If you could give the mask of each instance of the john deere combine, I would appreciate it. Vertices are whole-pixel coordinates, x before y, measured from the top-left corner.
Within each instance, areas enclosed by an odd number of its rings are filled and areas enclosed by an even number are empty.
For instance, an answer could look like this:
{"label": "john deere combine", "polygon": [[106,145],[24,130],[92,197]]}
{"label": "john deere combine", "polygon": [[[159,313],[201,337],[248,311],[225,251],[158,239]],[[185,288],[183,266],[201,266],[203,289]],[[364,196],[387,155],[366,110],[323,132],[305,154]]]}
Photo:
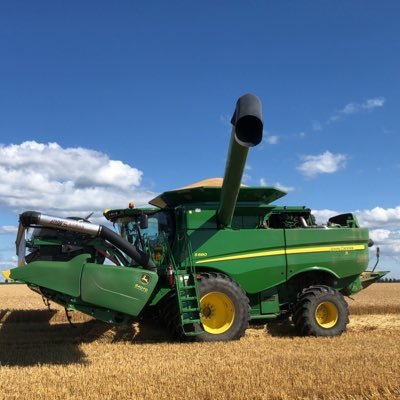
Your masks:
{"label": "john deere combine", "polygon": [[105,211],[104,216],[118,228],[118,234],[104,226],[73,218],[60,218],[29,211],[21,214],[17,239],[18,267],[9,271],[9,277],[26,283],[32,289],[69,310],[77,310],[109,323],[128,323],[134,319],[162,317],[172,333],[179,337],[191,336],[201,341],[227,340],[238,339],[243,336],[250,320],[263,320],[290,317],[300,334],[322,336],[341,335],[348,322],[348,308],[343,296],[354,294],[381,277],[384,272],[365,272],[368,265],[368,247],[372,245],[367,229],[360,228],[355,216],[351,214],[336,215],[324,225],[317,225],[309,208],[276,206],[271,203],[285,195],[283,191],[270,187],[242,187],[241,181],[249,148],[257,145],[262,141],[263,126],[260,101],[249,93],[238,100],[232,120],[233,128],[222,187],[205,183],[163,193],[151,201],[152,208],[131,208]]}

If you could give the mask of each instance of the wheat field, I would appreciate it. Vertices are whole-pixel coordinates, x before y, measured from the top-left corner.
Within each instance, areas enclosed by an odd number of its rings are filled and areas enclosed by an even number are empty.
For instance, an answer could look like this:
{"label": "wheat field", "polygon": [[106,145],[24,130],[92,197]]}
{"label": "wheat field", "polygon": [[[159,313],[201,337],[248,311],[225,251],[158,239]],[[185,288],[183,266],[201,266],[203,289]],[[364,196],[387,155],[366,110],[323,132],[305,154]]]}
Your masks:
{"label": "wheat field", "polygon": [[157,323],[115,328],[78,313],[72,314],[75,327],[70,327],[62,309],[52,304],[50,311],[38,296],[23,285],[0,285],[0,399],[227,399],[400,399],[400,284],[375,284],[348,301],[352,316],[347,332],[340,337],[330,338],[298,338],[289,324],[272,323],[265,326],[251,327],[240,341],[221,343],[170,343],[164,331]]}

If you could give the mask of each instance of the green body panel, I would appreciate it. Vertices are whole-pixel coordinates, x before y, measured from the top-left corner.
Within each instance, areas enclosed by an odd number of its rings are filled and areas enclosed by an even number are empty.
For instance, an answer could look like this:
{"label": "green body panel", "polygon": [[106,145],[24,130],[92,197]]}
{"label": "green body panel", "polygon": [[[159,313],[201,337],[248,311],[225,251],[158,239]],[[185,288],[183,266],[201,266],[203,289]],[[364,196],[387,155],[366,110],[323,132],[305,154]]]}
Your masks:
{"label": "green body panel", "polygon": [[[363,233],[361,229],[334,229],[330,230],[326,229],[313,229],[308,232],[302,231],[307,240],[301,243],[298,231],[292,235],[292,230],[282,229],[222,230],[221,231],[195,230],[188,233],[192,244],[195,265],[197,270],[213,269],[227,274],[237,281],[247,293],[254,293],[262,291],[280,284],[301,272],[322,270],[340,279],[360,274],[368,266],[368,252],[367,239],[362,238]],[[290,245],[285,244],[285,237],[290,239]],[[297,237],[297,241],[291,239]]]}
{"label": "green body panel", "polygon": [[348,295],[353,295],[357,293],[363,289],[360,276],[357,276],[357,277],[351,284],[346,287]]}
{"label": "green body panel", "polygon": [[285,231],[288,269],[287,274],[288,279],[297,274],[316,267],[329,271],[338,278],[344,278],[349,276],[358,275],[366,269],[368,265],[368,243],[369,237],[367,229],[355,228],[329,228],[325,229],[311,228],[309,229],[291,229]]}
{"label": "green body panel", "polygon": [[110,309],[136,317],[140,313],[152,294],[158,280],[158,276],[155,272],[144,270],[140,268],[131,268],[109,265],[104,265],[91,263],[87,263],[84,267],[82,277],[82,301]]}
{"label": "green body panel", "polygon": [[192,244],[194,263],[197,270],[204,270],[211,269],[220,271],[232,277],[247,293],[256,293],[282,283],[286,280],[286,259],[284,254],[276,255],[261,255],[265,253],[283,249],[284,241],[284,230],[278,230],[246,229],[240,230],[230,230],[197,230],[189,231],[189,238]]}
{"label": "green body panel", "polygon": [[[190,206],[178,207],[179,211],[187,217],[179,221],[183,231],[187,231],[200,229],[201,230],[205,229],[218,230],[218,223],[216,213],[217,203],[198,204],[196,203]],[[233,229],[252,229],[259,228],[264,214],[269,211],[275,208],[272,206],[260,206],[259,204],[251,202],[243,202],[237,208],[232,220],[231,227]]]}
{"label": "green body panel", "polygon": [[24,282],[47,288],[59,292],[64,293],[70,296],[79,297],[81,293],[81,288],[80,284],[83,266],[89,256],[88,254],[82,254],[66,262],[54,261],[35,261],[23,266],[15,268],[11,270],[11,278],[15,280]]}
{"label": "green body panel", "polygon": [[217,222],[216,217],[215,210],[209,209],[202,209],[199,207],[193,207],[192,209],[188,209],[187,212],[186,225],[188,230],[207,229],[216,230],[217,226]]}
{"label": "green body panel", "polygon": [[263,292],[260,297],[261,313],[262,314],[276,314],[278,315],[280,311],[280,306],[279,297],[277,289],[277,287],[273,288],[268,291]]}
{"label": "green body panel", "polygon": [[[158,281],[157,273],[139,268],[130,268],[121,266],[87,263],[89,255],[83,254],[65,262],[53,261],[36,261],[11,270],[10,278],[66,295],[73,299],[64,300],[66,306],[76,309],[82,308],[90,310],[89,315],[95,311],[90,305],[96,306],[133,316],[138,316],[153,294]],[[104,311],[108,316],[110,320],[110,311]]]}
{"label": "green body panel", "polygon": [[92,304],[83,302],[81,298],[68,296],[64,293],[58,292],[31,284],[27,285],[34,291],[39,293],[43,296],[47,297],[52,302],[58,304],[67,309],[82,312],[102,321],[115,324],[125,324],[131,322],[132,318],[126,314],[122,314],[113,310],[96,306]]}

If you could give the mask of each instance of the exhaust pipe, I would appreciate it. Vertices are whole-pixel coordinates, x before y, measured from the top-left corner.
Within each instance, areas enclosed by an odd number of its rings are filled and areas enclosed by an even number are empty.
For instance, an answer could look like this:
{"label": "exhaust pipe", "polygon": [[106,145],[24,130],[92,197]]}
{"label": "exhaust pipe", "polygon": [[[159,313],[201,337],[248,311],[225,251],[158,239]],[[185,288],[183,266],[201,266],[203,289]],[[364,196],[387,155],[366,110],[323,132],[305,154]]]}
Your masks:
{"label": "exhaust pipe", "polygon": [[20,215],[20,224],[27,228],[32,225],[36,225],[75,232],[83,233],[106,240],[115,246],[129,256],[140,265],[145,268],[154,271],[158,270],[148,254],[138,249],[128,241],[110,229],[104,226],[76,220],[45,215],[41,213],[33,211],[26,211]]}

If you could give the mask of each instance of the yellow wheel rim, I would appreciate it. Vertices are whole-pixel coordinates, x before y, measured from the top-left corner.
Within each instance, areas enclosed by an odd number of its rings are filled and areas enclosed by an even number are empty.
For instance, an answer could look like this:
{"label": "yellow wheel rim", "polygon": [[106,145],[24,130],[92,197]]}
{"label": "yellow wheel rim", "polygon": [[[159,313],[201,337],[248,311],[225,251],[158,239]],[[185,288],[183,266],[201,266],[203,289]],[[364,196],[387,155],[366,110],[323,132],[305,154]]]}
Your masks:
{"label": "yellow wheel rim", "polygon": [[339,313],[337,308],[335,304],[331,302],[327,301],[319,304],[315,311],[315,318],[317,323],[322,327],[328,329],[334,327],[337,322],[339,317]]}
{"label": "yellow wheel rim", "polygon": [[201,321],[206,332],[213,334],[220,334],[225,332],[230,328],[234,321],[235,312],[234,311],[234,305],[228,296],[220,292],[210,292],[203,296],[200,301],[201,307]]}

